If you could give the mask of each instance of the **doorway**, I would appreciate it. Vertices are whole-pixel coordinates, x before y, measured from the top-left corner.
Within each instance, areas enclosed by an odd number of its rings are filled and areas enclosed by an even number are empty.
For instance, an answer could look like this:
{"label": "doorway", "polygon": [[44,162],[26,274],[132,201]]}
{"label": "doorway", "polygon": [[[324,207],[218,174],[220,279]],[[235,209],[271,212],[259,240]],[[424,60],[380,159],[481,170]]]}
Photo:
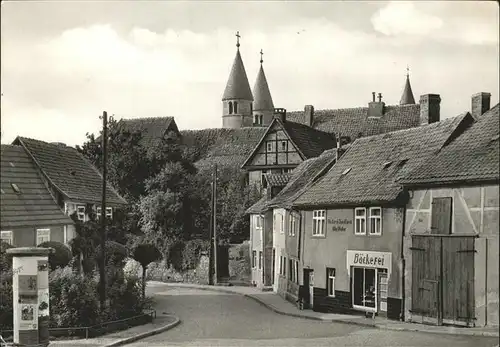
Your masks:
{"label": "doorway", "polygon": [[303,269],[303,290],[304,294],[303,297],[304,303],[306,303],[308,308],[313,308],[314,296],[314,271],[311,269]]}
{"label": "doorway", "polygon": [[372,312],[376,312],[378,307],[377,302],[377,269],[373,268],[369,268],[353,267],[352,283],[353,307],[362,310]]}

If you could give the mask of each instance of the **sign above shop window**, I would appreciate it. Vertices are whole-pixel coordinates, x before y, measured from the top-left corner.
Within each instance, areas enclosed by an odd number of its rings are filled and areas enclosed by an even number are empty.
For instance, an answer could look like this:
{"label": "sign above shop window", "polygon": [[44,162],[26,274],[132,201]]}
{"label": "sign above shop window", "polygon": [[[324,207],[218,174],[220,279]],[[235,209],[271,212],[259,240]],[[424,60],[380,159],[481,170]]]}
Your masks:
{"label": "sign above shop window", "polygon": [[349,274],[351,267],[379,268],[386,269],[389,277],[392,269],[392,253],[388,252],[362,251],[352,250],[347,250],[347,259],[346,263]]}

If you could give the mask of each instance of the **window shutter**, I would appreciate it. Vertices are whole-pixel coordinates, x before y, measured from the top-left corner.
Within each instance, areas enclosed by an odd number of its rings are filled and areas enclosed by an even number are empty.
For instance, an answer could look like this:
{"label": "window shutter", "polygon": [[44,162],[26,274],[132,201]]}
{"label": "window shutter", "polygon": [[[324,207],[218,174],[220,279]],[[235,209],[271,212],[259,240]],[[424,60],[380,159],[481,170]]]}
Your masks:
{"label": "window shutter", "polygon": [[432,202],[431,228],[431,233],[436,234],[442,234],[447,235],[451,234],[452,207],[452,197],[445,197],[443,198],[434,198]]}

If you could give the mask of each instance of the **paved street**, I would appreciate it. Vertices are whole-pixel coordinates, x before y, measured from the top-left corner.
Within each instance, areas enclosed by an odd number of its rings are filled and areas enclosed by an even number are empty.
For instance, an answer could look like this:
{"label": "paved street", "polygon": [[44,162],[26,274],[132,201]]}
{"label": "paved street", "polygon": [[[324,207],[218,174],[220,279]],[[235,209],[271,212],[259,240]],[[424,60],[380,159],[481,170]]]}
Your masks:
{"label": "paved street", "polygon": [[159,314],[163,312],[176,314],[183,322],[174,329],[130,345],[131,346],[382,346],[472,346],[477,347],[498,345],[498,338],[445,335],[411,332],[402,332],[374,329],[337,323],[315,321],[279,315],[251,300],[240,295],[184,288],[173,288],[158,284],[148,289],[149,293],[154,295],[157,301],[157,310]]}

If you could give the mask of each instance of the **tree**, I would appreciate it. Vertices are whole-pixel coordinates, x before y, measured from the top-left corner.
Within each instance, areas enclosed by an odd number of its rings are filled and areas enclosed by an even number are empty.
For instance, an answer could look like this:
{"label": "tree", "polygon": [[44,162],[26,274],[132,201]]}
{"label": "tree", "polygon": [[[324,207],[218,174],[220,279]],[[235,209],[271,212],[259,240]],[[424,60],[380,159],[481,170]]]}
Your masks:
{"label": "tree", "polygon": [[133,254],[133,258],[141,264],[142,268],[142,292],[143,298],[145,298],[146,276],[147,266],[151,263],[159,260],[163,257],[161,253],[153,244],[140,244],[135,247]]}
{"label": "tree", "polygon": [[40,244],[38,247],[45,248],[51,248],[55,251],[49,254],[49,265],[51,270],[55,270],[57,267],[62,268],[68,265],[72,258],[72,253],[69,247],[62,243],[55,241],[48,241]]}
{"label": "tree", "polygon": [[12,256],[6,253],[7,249],[15,247],[3,241],[0,241],[0,272],[3,273],[12,270]]}

